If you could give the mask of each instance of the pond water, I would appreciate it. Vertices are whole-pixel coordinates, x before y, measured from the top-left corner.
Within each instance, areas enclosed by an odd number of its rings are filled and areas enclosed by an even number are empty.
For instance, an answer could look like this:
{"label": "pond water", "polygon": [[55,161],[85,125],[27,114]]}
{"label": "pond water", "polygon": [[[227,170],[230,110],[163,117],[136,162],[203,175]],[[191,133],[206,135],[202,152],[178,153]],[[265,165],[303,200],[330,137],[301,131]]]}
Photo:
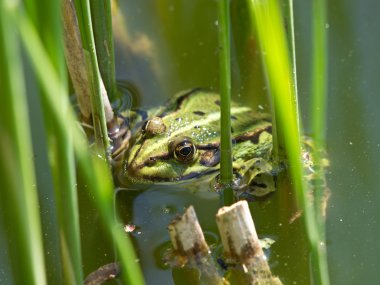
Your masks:
{"label": "pond water", "polygon": [[[380,277],[380,244],[377,239],[380,234],[380,174],[380,130],[380,100],[379,91],[380,57],[378,51],[380,44],[380,34],[376,31],[380,25],[378,14],[380,3],[375,1],[335,0],[328,3],[329,59],[327,132],[327,150],[331,165],[328,171],[328,183],[331,193],[327,213],[327,247],[331,284],[377,284]],[[148,107],[161,104],[169,97],[178,91],[199,86],[218,90],[218,55],[216,9],[215,1],[162,1],[129,1],[120,8],[124,13],[129,39],[129,46],[117,49],[118,62],[117,71],[119,79],[130,81],[141,96],[135,105]],[[177,187],[153,186],[142,193],[118,192],[117,200],[124,221],[138,226],[133,235],[147,284],[173,284],[171,270],[163,265],[161,258],[168,245],[169,238],[166,227],[177,213],[182,213],[185,207],[193,204],[209,242],[216,245],[218,238],[214,217],[219,205],[218,198],[203,197]],[[251,205],[252,214],[260,237],[272,237],[276,242],[272,247],[269,260],[275,274],[279,275],[285,284],[311,284],[308,253],[300,219],[290,224],[289,220],[296,210],[290,193],[284,190],[264,201],[256,202]],[[237,9],[235,4],[232,10],[234,23],[233,60],[233,91],[235,99],[244,101],[253,106],[261,105],[268,109],[265,99],[265,85],[257,64],[257,56],[248,52],[254,48],[254,41],[244,40],[245,23],[236,28],[239,21],[245,22],[245,9]],[[307,127],[310,89],[310,56],[311,52],[310,33],[310,4],[305,1],[295,1],[296,40],[299,93],[303,122]],[[90,270],[110,261],[107,252],[113,252],[111,247],[104,248],[89,240],[84,246],[84,253],[97,250],[97,256],[105,257],[88,263],[85,269]],[[93,219],[97,215],[82,217],[82,223]],[[97,235],[97,242],[103,237]]]}

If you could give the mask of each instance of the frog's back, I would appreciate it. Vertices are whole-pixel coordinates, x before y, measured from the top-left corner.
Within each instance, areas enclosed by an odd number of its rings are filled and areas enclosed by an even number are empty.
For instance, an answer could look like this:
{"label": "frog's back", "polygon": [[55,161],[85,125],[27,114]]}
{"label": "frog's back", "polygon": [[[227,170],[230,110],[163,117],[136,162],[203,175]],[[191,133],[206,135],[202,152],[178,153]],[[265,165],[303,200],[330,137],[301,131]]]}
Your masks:
{"label": "frog's back", "polygon": [[[157,117],[164,117],[171,120],[169,124],[177,125],[175,121],[179,122],[181,126],[177,126],[185,131],[185,126],[190,124],[197,128],[205,128],[206,133],[212,131],[213,135],[210,134],[209,139],[213,141],[220,138],[220,95],[216,93],[204,89],[198,88],[178,93],[168,101],[165,109],[157,113]],[[236,136],[240,136],[254,129],[267,128],[269,129],[271,125],[271,118],[270,114],[258,112],[254,112],[252,108],[243,105],[233,101],[231,103],[231,127],[232,137]]]}

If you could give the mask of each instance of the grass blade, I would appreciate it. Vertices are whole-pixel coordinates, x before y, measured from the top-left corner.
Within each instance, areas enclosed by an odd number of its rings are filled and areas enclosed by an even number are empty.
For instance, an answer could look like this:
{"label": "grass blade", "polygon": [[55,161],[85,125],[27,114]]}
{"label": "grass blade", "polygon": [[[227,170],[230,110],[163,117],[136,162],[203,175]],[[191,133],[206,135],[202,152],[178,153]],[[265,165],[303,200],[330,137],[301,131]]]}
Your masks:
{"label": "grass blade", "polygon": [[[50,277],[52,271],[52,265],[56,268],[63,269],[63,279],[60,284],[82,284],[83,276],[81,268],[82,262],[80,241],[79,218],[76,189],[75,165],[72,138],[71,132],[68,135],[63,132],[45,100],[46,96],[41,96],[42,106],[45,119],[45,124],[48,141],[48,149],[50,165],[54,180],[54,187],[55,193],[45,193],[51,199],[48,201],[56,201],[56,207],[54,210],[58,212],[59,226],[58,232],[60,236],[61,255],[63,268],[58,264],[47,264],[48,272],[48,278],[58,284],[58,276],[54,275]],[[61,7],[57,1],[48,1],[44,0],[44,10],[37,9],[38,17],[34,19],[40,35],[44,40],[45,49],[49,55],[49,59],[58,74],[62,86],[66,86],[66,67],[63,55],[63,43],[61,22],[60,18],[61,12]],[[61,92],[55,94],[56,100],[61,101],[68,96],[66,88],[62,88]],[[59,111],[64,115],[71,106],[63,104]],[[52,242],[46,239],[46,246]],[[35,2],[29,1],[29,7]],[[42,217],[48,220],[49,217]],[[47,197],[41,197],[42,200]]]}
{"label": "grass blade", "polygon": [[219,19],[218,24],[220,48],[219,55],[220,83],[221,105],[221,143],[220,148],[221,152],[220,171],[220,181],[225,187],[223,190],[223,205],[229,205],[233,204],[234,196],[231,185],[233,172],[232,169],[232,151],[231,128],[230,116],[231,86],[231,69],[230,64],[231,60],[230,43],[230,0],[219,0],[218,3]]}
{"label": "grass blade", "polygon": [[324,147],[326,128],[325,124],[326,112],[327,73],[327,44],[326,25],[327,21],[326,14],[326,0],[313,0],[313,53],[312,58],[313,62],[312,77],[312,101],[311,105],[312,123],[312,135],[315,142],[319,147]]}
{"label": "grass blade", "polygon": [[90,5],[89,0],[80,0],[75,2],[75,4],[77,15],[85,57],[87,69],[91,85],[91,104],[93,123],[97,148],[97,150],[102,156],[106,155],[109,149],[110,145],[108,137],[105,113],[101,89],[101,85],[102,83],[100,73],[98,67],[98,62],[96,54],[91,17]]}
{"label": "grass blade", "polygon": [[[293,81],[292,81],[294,89],[294,95],[296,107],[296,111],[298,112],[298,103],[297,76],[296,55],[295,40],[294,21],[294,17],[293,0],[289,0],[286,2],[285,8],[284,17],[286,21],[286,26],[288,26],[289,27],[287,35],[288,35],[288,42],[290,45],[291,61],[292,65],[292,69]],[[297,112],[297,117],[299,117],[299,115]],[[300,123],[299,121],[298,119],[298,123]]]}
{"label": "grass blade", "polygon": [[306,230],[310,245],[313,258],[313,268],[315,271],[315,280],[316,284],[329,284],[327,266],[327,262],[325,258],[325,248],[321,238],[317,221],[315,217],[315,210],[314,206],[308,199],[308,190],[305,182],[303,178],[303,170],[300,158],[301,154],[300,133],[297,115],[296,97],[289,54],[288,47],[279,4],[277,0],[250,0],[250,9],[255,21],[257,35],[263,57],[263,61],[273,99],[276,122],[278,129],[279,142],[283,144],[285,148],[289,162],[290,173],[293,181],[298,205],[303,212]]}
{"label": "grass blade", "polygon": [[93,1],[91,4],[91,10],[92,20],[96,50],[99,65],[99,69],[108,95],[111,100],[114,99],[117,94],[117,90],[115,72],[114,47],[113,40],[112,24],[111,5],[111,1]]}
{"label": "grass blade", "polygon": [[[326,106],[327,84],[327,26],[327,13],[325,0],[313,0],[313,32],[312,74],[312,97],[311,114],[312,118],[311,125],[311,135],[315,144],[315,148],[313,154],[315,162],[315,173],[316,181],[325,181],[325,175],[323,165],[321,152],[325,147],[326,121]],[[316,221],[320,235],[320,239],[324,244],[314,250],[319,252],[313,256],[316,262],[323,271],[325,276],[320,276],[320,280],[321,284],[329,284],[328,275],[327,254],[325,244],[325,220],[324,209],[326,202],[326,186],[319,183],[315,183],[314,211]],[[317,271],[316,273],[317,279],[319,276]]]}
{"label": "grass blade", "polygon": [[0,104],[0,128],[1,136],[0,141],[1,145],[0,149],[1,197],[1,211],[7,236],[10,259],[12,261],[13,275],[17,284],[47,284],[43,252],[41,225],[38,209],[38,200],[35,188],[35,175],[33,163],[31,159],[32,148],[31,137],[28,126],[28,113],[20,50],[17,35],[11,20],[12,15],[18,7],[9,2],[0,1],[0,77],[2,89],[2,104]]}
{"label": "grass blade", "polygon": [[[59,103],[52,94],[55,94],[64,88],[61,84],[53,67],[48,60],[41,43],[35,32],[26,20],[21,19],[20,23],[20,27],[26,49],[29,53],[33,52],[31,59],[37,75],[45,92],[46,96],[45,100],[51,109],[55,120],[59,123],[59,127],[64,134],[69,136],[72,131],[75,155],[78,161],[80,171],[83,172],[88,187],[92,192],[106,227],[109,231],[110,235],[115,243],[121,260],[121,264],[123,272],[122,277],[127,284],[134,284],[139,285],[144,283],[141,271],[136,260],[133,247],[128,237],[124,235],[122,229],[113,218],[113,191],[112,181],[108,166],[104,158],[94,157],[90,156],[87,143],[84,135],[80,132],[72,109],[68,109],[66,115],[59,111],[63,103],[66,107],[70,104],[67,97],[63,98]],[[50,75],[48,79],[44,76],[47,72]]]}

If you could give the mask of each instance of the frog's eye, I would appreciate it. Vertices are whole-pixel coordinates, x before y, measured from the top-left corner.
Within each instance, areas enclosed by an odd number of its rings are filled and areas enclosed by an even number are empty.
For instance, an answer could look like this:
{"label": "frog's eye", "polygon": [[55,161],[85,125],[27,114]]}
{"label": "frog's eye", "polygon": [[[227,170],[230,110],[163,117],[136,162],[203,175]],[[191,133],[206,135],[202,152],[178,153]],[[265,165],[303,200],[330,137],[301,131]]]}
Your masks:
{"label": "frog's eye", "polygon": [[142,131],[144,135],[150,137],[161,134],[166,131],[166,127],[161,117],[154,117],[153,118],[145,122],[142,127]]}
{"label": "frog's eye", "polygon": [[189,163],[193,161],[195,157],[196,153],[196,148],[191,139],[186,137],[182,138],[177,139],[171,143],[171,150],[175,159],[180,162],[185,163]]}

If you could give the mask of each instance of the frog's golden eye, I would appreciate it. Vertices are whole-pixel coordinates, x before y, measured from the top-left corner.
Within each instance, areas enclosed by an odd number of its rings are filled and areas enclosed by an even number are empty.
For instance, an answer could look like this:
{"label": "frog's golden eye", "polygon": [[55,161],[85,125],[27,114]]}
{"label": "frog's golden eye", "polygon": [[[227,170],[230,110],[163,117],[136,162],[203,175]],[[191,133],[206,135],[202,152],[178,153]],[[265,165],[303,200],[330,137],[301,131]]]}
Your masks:
{"label": "frog's golden eye", "polygon": [[186,137],[182,137],[177,139],[171,143],[171,150],[175,159],[180,162],[185,163],[190,163],[194,160],[196,153],[196,148],[194,144],[190,138]]}

